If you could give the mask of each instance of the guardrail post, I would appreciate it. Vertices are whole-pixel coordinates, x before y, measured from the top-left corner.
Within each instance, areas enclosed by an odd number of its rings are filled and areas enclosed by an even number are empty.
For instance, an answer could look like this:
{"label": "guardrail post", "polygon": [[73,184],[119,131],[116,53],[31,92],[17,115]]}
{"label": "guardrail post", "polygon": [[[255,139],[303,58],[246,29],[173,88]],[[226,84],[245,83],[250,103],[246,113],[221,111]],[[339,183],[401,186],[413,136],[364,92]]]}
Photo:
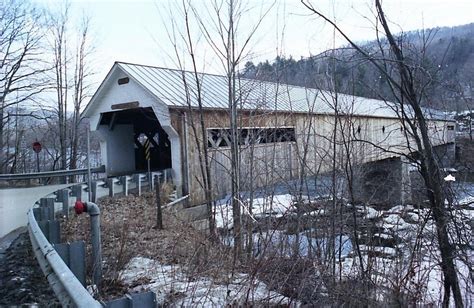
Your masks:
{"label": "guardrail post", "polygon": [[91,200],[89,201],[93,202],[96,202],[97,196],[98,181],[95,181],[95,180],[91,182]]}
{"label": "guardrail post", "polygon": [[51,220],[42,220],[37,223],[48,241],[55,244],[60,243],[61,239],[60,232],[60,225],[59,221]]}
{"label": "guardrail post", "polygon": [[111,178],[107,179],[107,185],[109,189],[109,196],[112,197],[113,197],[115,193],[114,182],[114,178]]}
{"label": "guardrail post", "polygon": [[128,181],[127,176],[122,176],[121,179],[122,186],[123,188],[123,192],[124,196],[128,196]]}
{"label": "guardrail post", "polygon": [[65,215],[67,220],[68,218],[69,220],[69,191],[68,189],[64,189],[60,191],[59,195],[62,203],[62,207],[63,215]]}
{"label": "guardrail post", "polygon": [[141,175],[139,174],[135,174],[134,177],[134,181],[136,184],[137,190],[138,192],[138,196],[142,195],[141,194]]}
{"label": "guardrail post", "polygon": [[82,199],[82,184],[77,184],[79,185],[75,185],[72,187],[73,195],[77,198],[75,199],[81,201]]}
{"label": "guardrail post", "polygon": [[76,277],[83,286],[86,286],[86,277],[85,262],[86,258],[85,253],[85,245],[83,241],[75,241],[77,242],[58,244],[54,244],[53,246],[61,258],[71,271]]}
{"label": "guardrail post", "polygon": [[41,216],[41,220],[54,220],[55,209],[54,208],[54,203],[55,199],[53,198],[41,198],[40,200]]}

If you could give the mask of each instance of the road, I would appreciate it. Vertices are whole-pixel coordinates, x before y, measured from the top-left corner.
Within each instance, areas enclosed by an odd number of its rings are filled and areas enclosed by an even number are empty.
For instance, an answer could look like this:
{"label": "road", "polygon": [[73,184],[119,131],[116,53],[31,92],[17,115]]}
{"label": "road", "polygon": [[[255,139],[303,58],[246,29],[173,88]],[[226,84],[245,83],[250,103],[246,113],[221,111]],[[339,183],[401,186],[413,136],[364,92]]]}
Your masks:
{"label": "road", "polygon": [[60,185],[50,185],[26,188],[0,189],[0,238],[12,231],[27,224],[27,211],[33,206],[35,202],[41,198],[51,194],[60,189],[68,187],[75,184],[62,184]]}

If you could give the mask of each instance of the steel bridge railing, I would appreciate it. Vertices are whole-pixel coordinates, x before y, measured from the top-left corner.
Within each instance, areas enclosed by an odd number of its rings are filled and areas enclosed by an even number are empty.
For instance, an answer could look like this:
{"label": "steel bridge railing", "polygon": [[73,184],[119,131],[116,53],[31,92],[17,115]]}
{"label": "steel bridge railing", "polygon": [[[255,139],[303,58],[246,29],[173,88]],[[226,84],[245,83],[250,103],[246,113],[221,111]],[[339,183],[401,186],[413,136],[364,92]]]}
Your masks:
{"label": "steel bridge railing", "polygon": [[[30,173],[14,174],[0,174],[0,181],[17,180],[25,180],[36,179],[56,177],[83,175],[88,173],[87,167],[82,169],[64,170],[51,171],[41,172]],[[105,173],[105,166],[101,165],[100,167],[91,168],[91,173]]]}

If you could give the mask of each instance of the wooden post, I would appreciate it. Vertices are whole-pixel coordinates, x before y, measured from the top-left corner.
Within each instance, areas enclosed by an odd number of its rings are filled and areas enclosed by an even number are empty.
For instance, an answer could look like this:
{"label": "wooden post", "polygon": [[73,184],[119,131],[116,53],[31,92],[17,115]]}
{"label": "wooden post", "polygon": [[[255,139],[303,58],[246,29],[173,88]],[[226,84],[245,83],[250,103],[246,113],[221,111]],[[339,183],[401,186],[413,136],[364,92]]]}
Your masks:
{"label": "wooden post", "polygon": [[156,194],[157,214],[157,221],[156,228],[161,230],[162,228],[163,230],[162,213],[161,206],[160,187],[160,183],[159,178],[156,174],[155,177],[155,188]]}

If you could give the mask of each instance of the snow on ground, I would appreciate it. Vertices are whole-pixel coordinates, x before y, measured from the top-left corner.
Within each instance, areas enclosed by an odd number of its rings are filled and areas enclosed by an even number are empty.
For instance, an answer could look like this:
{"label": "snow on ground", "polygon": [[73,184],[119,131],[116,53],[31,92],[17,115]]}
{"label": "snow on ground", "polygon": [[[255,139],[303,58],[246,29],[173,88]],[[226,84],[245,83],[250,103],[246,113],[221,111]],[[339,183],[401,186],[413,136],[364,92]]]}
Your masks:
{"label": "snow on ground", "polygon": [[[437,306],[442,302],[443,287],[442,276],[443,278],[442,270],[439,264],[439,256],[425,256],[419,260],[414,260],[411,268],[407,265],[409,260],[399,260],[385,257],[371,258],[372,278],[379,286],[386,285],[384,286],[395,287],[400,286],[404,288],[400,291],[412,294],[418,294],[419,298],[418,305]],[[458,269],[459,280],[464,303],[466,307],[473,307],[474,301],[472,275],[467,265],[457,260],[456,265]],[[358,265],[358,260],[355,256],[354,258],[345,258],[341,266],[343,274],[348,277],[357,277]],[[368,256],[364,253],[363,258],[364,264],[368,264],[369,260]],[[413,273],[408,271],[413,269]],[[388,250],[388,247],[383,248]]]}
{"label": "snow on ground", "polygon": [[[436,242],[436,229],[428,209],[416,208],[411,205],[398,205],[386,211],[379,211],[369,206],[355,206],[364,219],[376,221],[376,226],[383,229],[373,236],[386,240],[396,238],[400,241],[394,247],[361,245],[362,259],[365,267],[370,264],[373,270],[373,280],[377,285],[392,288],[403,287],[401,291],[410,294],[420,294],[423,304],[434,305],[441,303],[443,290],[442,277],[442,271],[439,263],[440,257]],[[307,230],[298,234],[288,234],[279,230],[272,230],[265,232],[253,234],[255,246],[255,255],[271,252],[284,257],[293,257],[297,245],[299,257],[311,256],[311,252],[325,251],[328,243],[328,239],[316,238],[314,230]],[[255,198],[250,206],[254,218],[267,217],[281,217],[295,212],[294,199],[290,194],[282,194],[269,197]],[[359,259],[353,250],[351,239],[347,236],[336,236],[335,245],[337,250],[341,249],[341,269],[344,277],[357,277]],[[472,272],[467,265],[457,260],[460,280],[465,298],[464,303],[471,306],[474,302],[472,292]],[[221,228],[232,228],[232,211],[228,198],[223,200],[218,204],[217,217],[217,225]],[[472,194],[460,196],[458,204],[472,206],[467,209],[461,209],[454,207],[453,213],[455,217],[461,217],[468,222],[474,218],[474,198]],[[412,260],[412,252],[417,236],[422,231],[421,251],[417,258]],[[323,209],[319,209],[304,214],[316,217],[326,215]],[[243,205],[243,212],[249,213],[249,199]],[[227,238],[223,241],[228,245],[232,245],[232,238]],[[473,252],[469,251],[468,259],[472,262]],[[418,224],[428,218],[425,225]]]}
{"label": "snow on ground", "polygon": [[[441,282],[441,268],[430,258],[424,258],[419,262],[416,263],[416,267],[412,276],[407,270],[406,264],[387,257],[378,257],[376,258],[370,258],[372,281],[379,286],[386,286],[394,288],[398,286],[403,287],[400,291],[412,294],[419,294],[421,302],[417,301],[421,305],[436,305],[442,302],[440,295],[442,292],[443,286]],[[359,259],[355,257],[353,258],[346,258],[341,265],[343,275],[350,277],[357,277]],[[363,254],[363,262],[367,265],[369,261],[367,254]],[[383,293],[379,293],[380,301],[383,297]],[[406,281],[403,279],[409,279]]]}
{"label": "snow on ground", "polygon": [[391,208],[387,211],[386,212],[386,213],[395,214],[399,214],[399,215],[404,213],[407,211],[414,210],[414,208],[413,206],[408,204],[409,205],[398,205]]}
{"label": "snow on ground", "polygon": [[369,219],[375,219],[381,216],[381,213],[374,209],[374,208],[367,206],[362,206],[358,205],[360,206],[356,206],[357,212],[362,213],[364,218]]}
{"label": "snow on ground", "polygon": [[[270,230],[270,231],[253,234],[254,251],[254,255],[258,256],[264,253],[271,256],[286,257],[293,257],[295,253],[295,248],[298,247],[298,256],[303,257],[307,257],[313,254],[320,254],[326,251],[329,243],[328,239],[324,238],[316,238],[317,230],[308,230],[301,232],[298,236],[295,234],[288,234],[279,230]],[[343,257],[347,256],[352,250],[352,243],[350,238],[346,235],[339,235],[334,238],[335,255]],[[224,238],[224,244],[231,246],[233,245],[233,239],[231,236]]]}
{"label": "snow on ground", "polygon": [[307,215],[315,217],[318,216],[324,216],[326,215],[326,211],[325,210],[321,208],[322,209],[320,209],[306,213],[303,215]]}
{"label": "snow on ground", "polygon": [[474,209],[474,183],[468,182],[458,182],[456,185],[452,186],[453,189],[456,197],[455,202],[457,205],[464,206],[468,206]]}
{"label": "snow on ground", "polygon": [[390,214],[384,217],[383,217],[382,221],[379,222],[378,225],[392,231],[400,231],[404,230],[411,229],[411,224],[407,223],[400,215],[396,214]]}
{"label": "snow on ground", "polygon": [[391,247],[370,246],[364,245],[359,245],[361,252],[376,252],[392,256],[396,256],[396,249]]}
{"label": "snow on ground", "polygon": [[[362,255],[362,259],[365,267],[370,265],[372,269],[372,279],[377,285],[397,288],[399,286],[405,288],[399,291],[419,295],[420,304],[427,305],[437,305],[442,302],[443,286],[442,279],[443,275],[440,265],[440,257],[436,241],[436,229],[433,220],[429,219],[421,230],[420,217],[426,218],[429,212],[425,209],[415,209],[412,205],[403,206],[399,205],[387,211],[380,211],[382,219],[377,222],[377,226],[382,227],[384,231],[373,236],[387,239],[393,234],[402,240],[395,248],[380,246],[373,246],[359,245]],[[465,263],[458,259],[456,263],[458,270],[459,279],[465,305],[471,307],[474,303],[472,272]],[[341,270],[346,277],[357,277],[359,259],[353,253],[351,256],[343,259]],[[421,242],[422,252],[420,256],[412,260],[411,252],[414,244],[416,236],[420,232],[422,232]],[[465,217],[469,220],[473,217],[474,211],[468,210],[454,209],[453,214],[457,217]],[[473,250],[467,250],[464,259],[472,263],[474,254]],[[379,253],[377,258],[369,257],[368,252],[375,252]],[[366,214],[373,211],[366,210]],[[401,218],[406,216],[407,220]]]}
{"label": "snow on ground", "polygon": [[394,238],[390,235],[385,233],[376,233],[375,232],[374,237],[386,239],[391,239]]}
{"label": "snow on ground", "polygon": [[412,212],[407,212],[405,215],[407,219],[411,221],[412,222],[416,222],[420,221],[420,215],[416,213]]}
{"label": "snow on ground", "polygon": [[474,196],[466,196],[462,198],[463,199],[458,200],[458,204],[461,205],[467,205],[473,207],[474,207]]}
{"label": "snow on ground", "polygon": [[259,303],[269,305],[287,305],[292,303],[291,299],[272,291],[268,290],[266,284],[246,274],[238,274],[228,280],[229,282],[225,284],[221,282],[214,281],[208,277],[188,276],[179,265],[165,265],[151,259],[140,257],[134,257],[127,265],[120,275],[122,282],[131,286],[136,282],[149,281],[134,288],[132,291],[140,292],[144,290],[150,290],[156,292],[158,304],[162,304],[166,302],[174,306],[193,307],[222,307],[230,305],[241,305],[249,303]]}
{"label": "snow on ground", "polygon": [[[297,209],[294,205],[293,196],[289,194],[282,194],[280,195],[276,195],[264,197],[254,198],[252,202],[248,199],[241,203],[243,213],[249,215],[251,212],[251,216],[255,218],[271,217],[280,218],[293,212]],[[233,228],[232,210],[230,197],[228,195],[227,197],[216,202],[216,224],[218,228]]]}

